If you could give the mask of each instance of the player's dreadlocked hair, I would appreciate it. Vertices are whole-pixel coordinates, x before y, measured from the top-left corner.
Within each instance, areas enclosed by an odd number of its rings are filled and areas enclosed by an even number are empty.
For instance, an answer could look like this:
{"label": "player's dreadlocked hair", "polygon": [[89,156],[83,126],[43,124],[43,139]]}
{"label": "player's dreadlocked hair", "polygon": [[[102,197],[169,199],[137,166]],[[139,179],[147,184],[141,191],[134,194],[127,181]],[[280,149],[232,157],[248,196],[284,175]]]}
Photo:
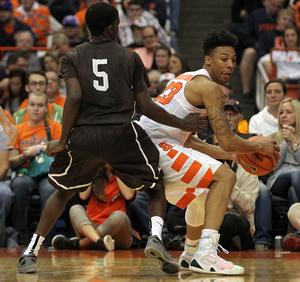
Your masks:
{"label": "player's dreadlocked hair", "polygon": [[206,36],[203,40],[202,45],[203,52],[206,57],[206,55],[210,56],[211,54],[215,49],[216,48],[220,46],[230,46],[234,48],[237,44],[238,40],[237,36],[236,36],[230,32],[224,29],[217,30],[213,29]]}
{"label": "player's dreadlocked hair", "polygon": [[118,17],[118,10],[112,5],[107,3],[101,2],[92,5],[88,8],[86,12],[85,19],[87,25],[92,35],[95,36],[101,35],[103,34],[106,27],[113,24]]}

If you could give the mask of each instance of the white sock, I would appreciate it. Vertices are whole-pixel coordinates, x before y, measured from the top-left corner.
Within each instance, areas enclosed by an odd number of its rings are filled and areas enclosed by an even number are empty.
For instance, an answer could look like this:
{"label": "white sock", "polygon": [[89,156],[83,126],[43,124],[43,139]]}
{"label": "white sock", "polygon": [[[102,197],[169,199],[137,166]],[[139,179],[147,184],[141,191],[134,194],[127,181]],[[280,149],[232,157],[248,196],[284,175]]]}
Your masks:
{"label": "white sock", "polygon": [[200,239],[195,240],[191,240],[186,237],[185,243],[184,250],[187,254],[193,255],[196,251],[197,249],[196,247],[200,240]]}
{"label": "white sock", "polygon": [[204,229],[203,228],[201,237],[208,237],[209,234],[216,234],[219,232],[217,230],[209,229]]}
{"label": "white sock", "polygon": [[32,237],[30,242],[24,254],[27,255],[34,253],[35,256],[39,255],[38,254],[38,252],[42,243],[45,239],[45,238],[35,233]]}
{"label": "white sock", "polygon": [[164,222],[162,218],[158,216],[154,216],[152,217],[151,218],[151,235],[157,235],[161,240],[162,238],[161,236]]}

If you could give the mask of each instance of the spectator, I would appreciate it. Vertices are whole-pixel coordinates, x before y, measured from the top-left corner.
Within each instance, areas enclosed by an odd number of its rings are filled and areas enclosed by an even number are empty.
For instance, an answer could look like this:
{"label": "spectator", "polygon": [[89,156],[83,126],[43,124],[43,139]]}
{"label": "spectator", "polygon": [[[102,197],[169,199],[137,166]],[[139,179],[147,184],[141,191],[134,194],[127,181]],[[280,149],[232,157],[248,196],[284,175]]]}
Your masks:
{"label": "spectator", "polygon": [[134,42],[128,45],[127,47],[132,48],[136,48],[143,47],[143,28],[147,26],[147,23],[145,19],[141,17],[137,17],[130,20],[132,21],[131,28],[132,35]]}
{"label": "spectator", "polygon": [[13,7],[10,1],[8,0],[4,0],[0,2],[0,46],[16,46],[16,38],[15,38],[19,31],[26,30],[32,32],[30,27],[26,24],[22,22],[17,20],[13,15]]}
{"label": "spectator", "polygon": [[231,17],[233,25],[232,26],[230,30],[236,35],[238,31],[244,21],[251,11],[252,11],[259,8],[263,8],[263,1],[261,0],[233,0],[233,2],[231,8]]}
{"label": "spectator", "polygon": [[40,5],[37,1],[33,0],[20,0],[20,5],[14,12],[16,19],[25,23],[31,28],[37,38],[37,46],[47,46],[47,37],[50,31],[50,18],[51,14],[47,6],[43,5]]}
{"label": "spectator", "polygon": [[[46,93],[48,81],[46,76],[44,72],[39,70],[35,70],[37,71],[32,71],[28,76],[27,83],[25,86],[26,91],[29,93],[38,91],[41,92]],[[29,120],[29,116],[27,110],[28,103],[28,99],[25,99],[21,105],[20,105],[19,109],[13,116],[14,119],[16,124],[20,124],[21,123]],[[60,106],[56,104],[50,103],[49,102],[47,106],[48,112],[49,114],[52,119],[60,123],[62,123],[63,108]]]}
{"label": "spectator", "polygon": [[278,131],[269,136],[271,139],[277,141],[280,147],[280,159],[272,172],[270,172],[267,182],[267,186],[271,191],[272,195],[278,196],[289,200],[290,205],[300,202],[300,152],[299,148],[300,142],[300,103],[297,99],[286,98],[280,103],[278,114]]}
{"label": "spectator", "polygon": [[[78,6],[78,1],[70,0],[63,0],[65,1],[58,0],[54,0],[50,1],[46,0],[45,2],[48,3],[43,5],[48,5],[48,7],[50,11],[52,16],[60,23],[62,23],[64,17],[68,15],[74,15],[77,11],[78,13],[79,4]],[[39,2],[42,4],[44,3]]]}
{"label": "spectator", "polygon": [[[234,162],[228,161],[224,161],[236,174],[237,179],[230,198],[228,206],[228,211],[224,218],[224,219],[220,228],[220,233],[223,238],[220,242],[227,250],[246,250],[253,247],[253,240],[252,238],[255,232],[254,216],[255,206],[255,202],[258,195],[259,186],[258,177],[247,172],[239,165]],[[227,116],[229,124],[233,132],[244,139],[247,139],[254,134],[243,134],[238,131],[238,126],[240,121],[243,120],[242,109],[239,102],[233,98],[225,100],[225,112]],[[207,138],[207,143],[211,144],[218,145],[216,136],[213,134]]]}
{"label": "spectator", "polygon": [[[299,69],[300,59],[299,55],[297,50],[291,50],[287,51],[283,50],[272,50],[272,63],[271,60],[271,54],[269,53],[262,57],[260,61],[264,66],[269,77],[273,74],[273,63],[276,68],[276,77],[285,80],[287,84],[292,83],[290,84],[299,83],[300,75]],[[299,33],[295,27],[287,27],[283,34],[284,48],[300,48],[299,41]]]}
{"label": "spectator", "polygon": [[151,70],[148,74],[149,81],[151,85],[148,89],[149,93],[151,97],[156,97],[157,87],[159,83],[159,81],[161,74],[159,71],[155,70]]}
{"label": "spectator", "polygon": [[259,40],[264,32],[268,30],[272,30],[276,29],[276,17],[278,12],[284,5],[285,0],[265,0],[265,8],[257,9],[251,12],[244,22],[239,32],[239,43],[237,47],[237,57],[241,57],[240,70],[242,83],[243,101],[246,103],[254,103],[254,98],[251,92],[251,83],[254,76],[256,62],[257,58],[257,54],[256,50]]}
{"label": "spectator", "polygon": [[294,25],[295,21],[295,14],[293,10],[289,9],[282,9],[278,12],[277,17],[277,25],[276,29],[269,31],[267,31],[260,37],[257,48],[257,55],[258,59],[265,55],[265,54],[269,53],[272,48],[278,48],[276,49],[283,48],[284,46],[284,42],[283,35],[286,28],[291,27]]}
{"label": "spectator", "polygon": [[185,72],[190,71],[190,68],[186,59],[182,54],[177,53],[172,55],[171,56],[169,62],[169,71],[177,76]]}
{"label": "spectator", "polygon": [[169,60],[171,56],[171,51],[169,47],[164,45],[161,45],[155,50],[154,55],[154,59],[152,67],[152,69],[155,69],[162,73],[168,72]]}
{"label": "spectator", "polygon": [[[16,43],[17,49],[18,47],[18,52],[23,55],[27,58],[28,64],[27,72],[29,72],[38,68],[39,68],[39,60],[35,53],[31,51],[33,46],[34,46],[34,38],[32,33],[28,31],[20,31],[17,36]],[[3,60],[4,64],[6,64],[9,56],[13,52],[9,52],[4,55]]]}
{"label": "spectator", "polygon": [[295,4],[294,11],[295,9],[296,21],[295,19],[296,23],[297,29],[300,30],[300,1],[297,1]]}
{"label": "spectator", "polygon": [[157,32],[154,27],[150,26],[148,26],[143,29],[143,43],[144,47],[134,49],[134,50],[141,58],[143,62],[147,72],[149,72],[150,71],[153,64],[154,58],[154,53],[156,49],[161,45],[158,41],[158,39]]}
{"label": "spectator", "polygon": [[51,70],[57,72],[55,73],[59,74],[60,66],[60,61],[57,56],[56,56],[52,53],[51,52],[47,52],[42,58],[41,56],[40,62],[40,66],[41,68],[44,72],[49,71]]}
{"label": "spectator", "polygon": [[51,52],[60,60],[63,56],[63,55],[69,51],[70,46],[70,42],[68,36],[64,33],[60,32],[53,35],[51,47]]}
{"label": "spectator", "polygon": [[23,101],[27,98],[28,94],[25,88],[27,75],[24,71],[20,69],[16,69],[11,71],[8,77],[9,80],[8,85],[8,95],[6,99],[4,101],[2,107],[6,110],[12,115],[18,110]]}
{"label": "spectator", "polygon": [[294,203],[289,209],[288,213],[288,217],[289,221],[296,230],[295,232],[287,234],[283,239],[283,243],[282,244],[284,249],[292,251],[299,251],[300,249],[300,233],[299,235],[300,229],[300,203]]}
{"label": "spectator", "polygon": [[[278,112],[280,103],[286,98],[287,92],[287,88],[285,82],[280,79],[271,79],[265,86],[265,94],[267,105],[264,109],[257,114],[251,117],[249,123],[249,133],[260,134],[266,136],[278,131]],[[272,238],[270,234],[272,227],[271,200],[271,193],[264,182],[266,182],[265,178],[260,177],[259,184],[259,195],[256,201],[255,216],[255,223],[256,231],[253,239],[255,245],[255,249],[259,251],[268,250],[270,247],[272,242]]]}
{"label": "spectator", "polygon": [[11,188],[15,195],[15,199],[12,211],[12,226],[19,232],[18,237],[18,244],[23,245],[29,243],[29,235],[27,227],[27,223],[28,205],[31,193],[33,189],[38,189],[42,203],[41,210],[43,210],[45,204],[50,195],[54,192],[55,188],[49,184],[47,174],[37,180],[28,176],[29,160],[36,157],[39,152],[45,152],[48,140],[48,139],[45,127],[45,121],[48,121],[52,139],[59,139],[61,134],[61,125],[51,119],[48,113],[47,104],[48,104],[46,95],[42,92],[33,92],[29,94],[27,110],[29,118],[29,122],[24,122],[18,125],[19,136],[10,156],[10,165],[11,169],[17,172],[17,176],[11,181]]}
{"label": "spectator", "polygon": [[[219,85],[221,88],[225,96],[225,99],[228,99],[233,97],[233,88],[230,82],[223,83],[221,82],[220,81]],[[241,133],[248,133],[248,123],[246,119],[244,119],[239,123],[238,127],[238,131]]]}
{"label": "spectator", "polygon": [[55,71],[48,71],[45,73],[48,81],[47,89],[46,93],[48,98],[48,100],[50,103],[54,103],[62,107],[64,107],[65,102],[65,98],[62,97],[59,92],[61,86],[59,85],[61,84],[60,81],[61,81],[59,77]]}
{"label": "spectator", "polygon": [[[8,85],[9,81],[8,77],[11,71],[17,69],[21,69],[26,72],[27,70],[28,62],[25,56],[19,53],[19,52],[15,52],[11,54],[10,54],[8,58],[7,63],[5,67],[3,66],[0,67],[0,89],[3,90],[7,90]],[[6,97],[6,96],[2,96],[2,100],[0,103],[1,105]]]}
{"label": "spectator", "polygon": [[79,23],[78,18],[72,15],[68,15],[63,18],[62,24],[63,26],[62,33],[66,34],[68,36],[69,42],[70,47],[75,47],[75,46],[84,42],[85,42],[85,40],[79,37],[80,30],[79,27]]}
{"label": "spectator", "polygon": [[[12,204],[14,199],[14,194],[11,190],[9,186],[5,183],[5,178],[9,168],[9,151],[14,147],[10,146],[9,147],[5,145],[9,140],[9,138],[4,131],[2,125],[0,125],[0,159],[1,159],[0,166],[0,219],[5,227],[6,225],[6,219],[9,213]],[[0,246],[3,247],[5,246]]]}
{"label": "spectator", "polygon": [[158,19],[160,25],[164,28],[165,26],[167,15],[167,8],[166,1],[164,0],[143,0],[143,6],[145,10],[149,12]]}
{"label": "spectator", "polygon": [[[124,14],[120,16],[119,33],[119,37],[120,41],[123,46],[128,46],[134,42],[132,33],[131,29],[132,19],[137,17],[141,17],[145,19],[148,26],[152,26],[156,30],[159,42],[165,45],[170,46],[170,38],[154,16],[150,12],[143,10],[142,0],[134,0],[128,1],[126,0],[121,2],[123,6]],[[126,3],[124,6],[124,1]]]}
{"label": "spectator", "polygon": [[55,236],[52,241],[52,246],[58,249],[98,249],[107,251],[111,251],[115,249],[129,249],[133,241],[131,234],[131,225],[129,217],[126,214],[127,201],[129,201],[135,196],[135,191],[128,187],[123,183],[113,174],[109,165],[105,165],[105,167],[97,173],[96,178],[86,191],[79,193],[81,200],[89,200],[86,209],[81,205],[73,205],[70,210],[70,218],[77,237],[79,239],[68,239],[61,235]]}

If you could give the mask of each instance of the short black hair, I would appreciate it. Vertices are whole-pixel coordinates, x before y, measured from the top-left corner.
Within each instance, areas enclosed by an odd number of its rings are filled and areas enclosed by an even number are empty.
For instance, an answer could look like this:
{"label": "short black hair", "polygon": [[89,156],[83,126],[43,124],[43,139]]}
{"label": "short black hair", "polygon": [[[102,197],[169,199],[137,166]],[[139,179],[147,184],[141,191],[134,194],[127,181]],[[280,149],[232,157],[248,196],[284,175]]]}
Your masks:
{"label": "short black hair", "polygon": [[224,29],[217,30],[213,29],[207,34],[203,40],[202,45],[203,52],[206,57],[206,55],[210,56],[211,54],[217,47],[222,46],[229,46],[234,48],[237,44],[238,40],[237,36],[230,32]]}
{"label": "short black hair", "polygon": [[118,18],[118,11],[113,5],[103,2],[99,2],[90,6],[87,10],[85,16],[85,20],[88,27],[90,31],[93,36],[103,35],[105,28],[113,24]]}

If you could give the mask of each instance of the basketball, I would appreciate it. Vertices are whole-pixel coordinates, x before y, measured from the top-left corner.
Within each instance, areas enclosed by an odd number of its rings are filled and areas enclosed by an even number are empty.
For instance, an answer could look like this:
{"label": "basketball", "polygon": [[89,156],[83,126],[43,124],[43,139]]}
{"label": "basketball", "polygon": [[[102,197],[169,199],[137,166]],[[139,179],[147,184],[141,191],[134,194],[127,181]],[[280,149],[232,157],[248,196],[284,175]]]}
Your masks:
{"label": "basketball", "polygon": [[[273,159],[269,156],[264,155],[259,153],[249,153],[247,154],[239,154],[239,159],[240,157],[242,167],[248,172],[255,175],[262,176],[267,174],[272,171],[275,167],[277,163],[273,163]],[[247,140],[256,140],[260,137],[256,136],[252,136]],[[266,138],[268,137],[263,137]]]}

